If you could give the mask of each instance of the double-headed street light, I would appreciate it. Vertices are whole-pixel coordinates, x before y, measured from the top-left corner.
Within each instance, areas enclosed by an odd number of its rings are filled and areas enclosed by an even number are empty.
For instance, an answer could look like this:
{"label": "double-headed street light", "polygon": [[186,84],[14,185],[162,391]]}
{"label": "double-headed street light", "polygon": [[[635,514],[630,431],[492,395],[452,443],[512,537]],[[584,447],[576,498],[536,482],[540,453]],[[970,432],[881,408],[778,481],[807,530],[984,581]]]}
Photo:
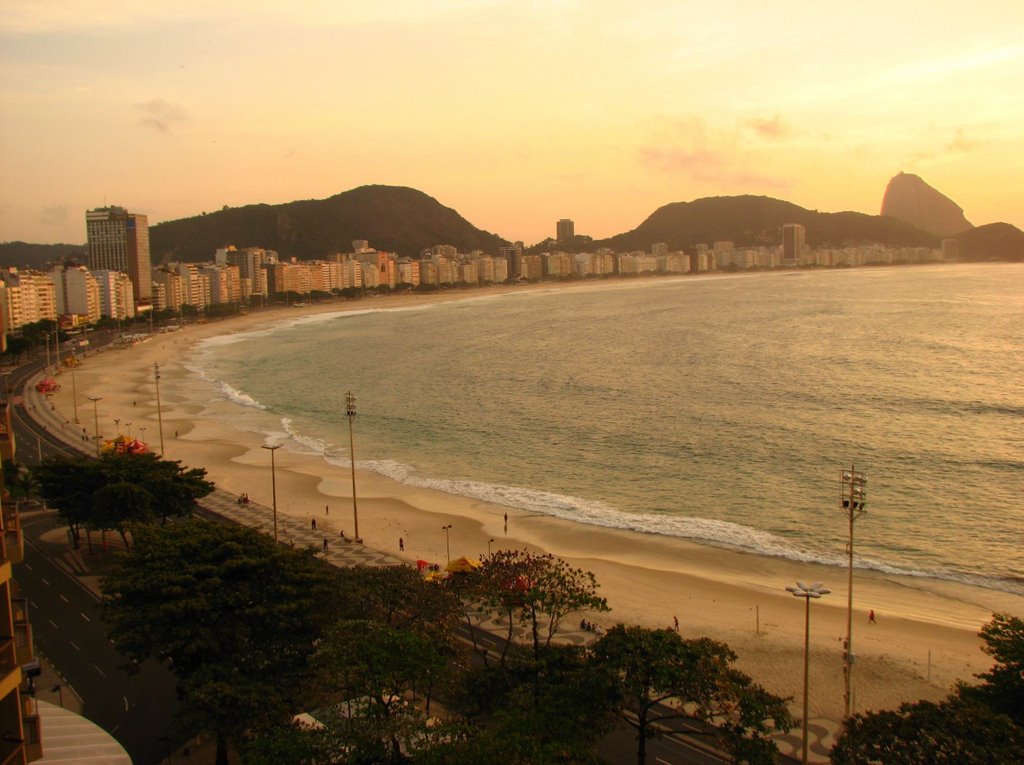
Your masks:
{"label": "double-headed street light", "polygon": [[94,436],[96,447],[96,454],[98,458],[100,455],[100,436],[98,426],[98,410],[97,405],[99,400],[103,400],[101,396],[89,395],[88,399],[92,401],[94,406],[94,427],[95,429]]}
{"label": "double-headed street light", "polygon": [[450,563],[451,562],[450,551],[450,529],[452,528],[452,524],[448,524],[442,527],[442,529],[445,533],[446,539],[446,552],[447,562]]}
{"label": "double-headed street light", "polygon": [[162,423],[162,414],[159,383],[160,379],[159,363],[154,363],[155,388],[157,405],[158,423],[160,446],[160,455],[163,456],[164,450],[164,441]]}
{"label": "double-headed street light", "polygon": [[349,390],[345,397],[346,409],[346,415],[349,423],[352,496],[354,523],[355,541],[360,544],[362,540],[359,533],[356,488],[356,476],[354,446],[353,429],[353,422],[357,414],[356,409],[356,398]]}
{"label": "double-headed street light", "polygon": [[848,564],[848,598],[847,631],[844,654],[844,719],[850,716],[852,712],[852,670],[855,657],[853,651],[852,637],[854,546],[854,521],[866,512],[866,487],[867,479],[864,473],[857,472],[852,465],[849,470],[843,470],[841,475],[840,507],[848,520],[848,542],[847,546]]}
{"label": "double-headed street light", "polygon": [[802,751],[802,765],[807,765],[808,759],[808,712],[809,682],[809,635],[810,603],[812,598],[816,599],[828,594],[832,591],[819,582],[808,586],[802,582],[798,581],[795,587],[789,586],[785,589],[795,596],[804,598],[806,603],[805,618],[804,674],[803,689]]}
{"label": "double-headed street light", "polygon": [[272,491],[273,526],[274,538],[276,543],[278,540],[277,508],[276,497],[276,478],[275,451],[281,447],[279,443],[274,445],[263,445],[262,448],[269,450],[271,454]]}

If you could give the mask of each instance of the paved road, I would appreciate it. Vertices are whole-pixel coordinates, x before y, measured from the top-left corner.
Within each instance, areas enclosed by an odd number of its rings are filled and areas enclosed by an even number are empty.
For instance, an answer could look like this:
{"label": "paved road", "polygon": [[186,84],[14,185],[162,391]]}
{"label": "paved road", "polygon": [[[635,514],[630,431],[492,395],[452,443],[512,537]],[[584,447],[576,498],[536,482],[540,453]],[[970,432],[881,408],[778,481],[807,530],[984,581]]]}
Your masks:
{"label": "paved road", "polygon": [[15,567],[16,581],[28,600],[35,641],[39,649],[66,679],[83,702],[83,715],[108,731],[123,745],[136,765],[157,765],[186,737],[175,734],[172,717],[178,706],[173,675],[163,665],[150,661],[141,666],[138,673],[132,675],[124,669],[126,661],[107,636],[96,596],[80,582],[69,568],[74,565],[74,554],[52,557],[54,544],[51,539],[64,537],[66,529],[56,526],[53,511],[36,510],[22,515],[25,538],[25,560]]}

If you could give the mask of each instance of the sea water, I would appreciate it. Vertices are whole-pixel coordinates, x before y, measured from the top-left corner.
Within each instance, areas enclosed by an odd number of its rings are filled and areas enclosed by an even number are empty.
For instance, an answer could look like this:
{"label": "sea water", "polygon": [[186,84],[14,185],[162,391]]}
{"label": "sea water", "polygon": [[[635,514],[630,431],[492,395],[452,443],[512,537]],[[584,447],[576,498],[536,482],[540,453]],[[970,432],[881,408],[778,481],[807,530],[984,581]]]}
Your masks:
{"label": "sea water", "polygon": [[206,414],[332,463],[349,465],[345,393],[356,395],[356,465],[404,482],[583,523],[679,537],[765,555],[843,566],[848,528],[840,506],[840,472],[853,466],[868,476],[867,513],[857,521],[857,565],[893,573],[959,580],[1024,594],[1024,264],[984,264],[838,270],[613,281],[567,289],[532,290],[415,307],[389,307],[387,299],[361,301],[350,312],[284,320],[255,331],[205,341],[189,363],[216,389]]}

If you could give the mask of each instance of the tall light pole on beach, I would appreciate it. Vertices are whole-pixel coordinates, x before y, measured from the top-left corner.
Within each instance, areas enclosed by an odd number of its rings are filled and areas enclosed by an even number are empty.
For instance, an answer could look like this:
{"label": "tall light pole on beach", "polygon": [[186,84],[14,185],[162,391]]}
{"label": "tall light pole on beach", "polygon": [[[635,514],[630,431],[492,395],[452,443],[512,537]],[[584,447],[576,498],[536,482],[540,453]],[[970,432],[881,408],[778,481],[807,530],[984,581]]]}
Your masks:
{"label": "tall light pole on beach", "polygon": [[356,398],[349,390],[345,397],[346,409],[346,415],[349,423],[352,494],[355,540],[358,544],[362,542],[359,532],[358,521],[355,462],[353,428],[353,422],[357,414],[356,409]]}
{"label": "tall light pole on beach", "polygon": [[160,442],[160,455],[162,458],[164,451],[164,441],[162,425],[162,413],[159,382],[160,378],[159,364],[154,362],[154,368],[155,384],[157,407],[159,436]]}
{"label": "tall light pole on beach", "polygon": [[273,524],[274,540],[278,541],[277,507],[276,498],[276,476],[275,451],[281,447],[279,443],[274,445],[264,445],[262,448],[269,450],[271,454],[272,493]]}
{"label": "tall light pole on beach", "polygon": [[94,408],[94,429],[95,427],[94,437],[96,445],[96,454],[98,458],[100,455],[100,436],[98,426],[98,401],[103,398],[100,396],[91,395],[87,397],[93,402]]}
{"label": "tall light pole on beach", "polygon": [[791,586],[785,588],[796,597],[801,597],[805,599],[805,636],[804,659],[803,700],[802,740],[802,765],[808,765],[808,723],[809,669],[809,636],[810,602],[812,598],[816,599],[830,593],[830,589],[823,587],[822,582],[815,583],[808,587],[802,582],[798,581],[795,587]]}
{"label": "tall light pole on beach", "polygon": [[75,372],[75,367],[77,363],[77,357],[73,355],[70,358],[71,363],[70,365],[72,381],[72,390],[73,404],[74,420],[75,424],[80,424],[77,405],[77,390]]}
{"label": "tall light pole on beach", "polygon": [[847,546],[848,564],[848,598],[847,631],[844,654],[844,719],[848,718],[852,712],[852,669],[855,658],[852,641],[854,546],[854,521],[866,512],[866,487],[867,479],[864,473],[857,473],[852,465],[850,469],[841,471],[840,507],[848,520],[848,542]]}
{"label": "tall light pole on beach", "polygon": [[447,562],[450,563],[451,562],[450,551],[450,529],[452,528],[452,524],[448,524],[442,527],[442,529],[445,533],[446,539],[446,552]]}

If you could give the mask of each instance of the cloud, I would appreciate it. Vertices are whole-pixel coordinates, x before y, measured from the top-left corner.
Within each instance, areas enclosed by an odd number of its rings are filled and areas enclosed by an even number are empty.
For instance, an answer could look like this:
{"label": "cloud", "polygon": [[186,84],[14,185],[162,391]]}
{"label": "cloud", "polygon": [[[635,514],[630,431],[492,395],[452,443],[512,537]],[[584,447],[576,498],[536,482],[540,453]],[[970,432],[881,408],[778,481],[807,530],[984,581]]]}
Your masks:
{"label": "cloud", "polygon": [[744,121],[743,125],[751,130],[759,136],[765,138],[773,138],[775,139],[789,137],[792,133],[792,129],[782,121],[780,115],[776,114],[771,119],[755,118],[750,118]]}
{"label": "cloud", "polygon": [[640,147],[638,153],[641,164],[667,174],[684,176],[694,181],[722,187],[752,187],[778,190],[790,187],[789,181],[755,172],[744,167],[743,149],[739,144],[738,137],[733,131],[711,130],[699,117],[673,123],[662,140]]}
{"label": "cloud", "polygon": [[962,128],[956,128],[953,138],[946,146],[947,151],[954,153],[969,153],[979,146],[980,142],[970,140],[966,136]]}
{"label": "cloud", "polygon": [[140,124],[167,134],[175,124],[185,121],[187,117],[186,112],[180,106],[169,103],[161,99],[154,99],[148,102],[134,104],[134,108],[143,114]]}
{"label": "cloud", "polygon": [[56,225],[62,225],[68,222],[69,218],[69,210],[67,205],[53,205],[44,207],[39,217],[39,222],[45,225],[51,226]]}

